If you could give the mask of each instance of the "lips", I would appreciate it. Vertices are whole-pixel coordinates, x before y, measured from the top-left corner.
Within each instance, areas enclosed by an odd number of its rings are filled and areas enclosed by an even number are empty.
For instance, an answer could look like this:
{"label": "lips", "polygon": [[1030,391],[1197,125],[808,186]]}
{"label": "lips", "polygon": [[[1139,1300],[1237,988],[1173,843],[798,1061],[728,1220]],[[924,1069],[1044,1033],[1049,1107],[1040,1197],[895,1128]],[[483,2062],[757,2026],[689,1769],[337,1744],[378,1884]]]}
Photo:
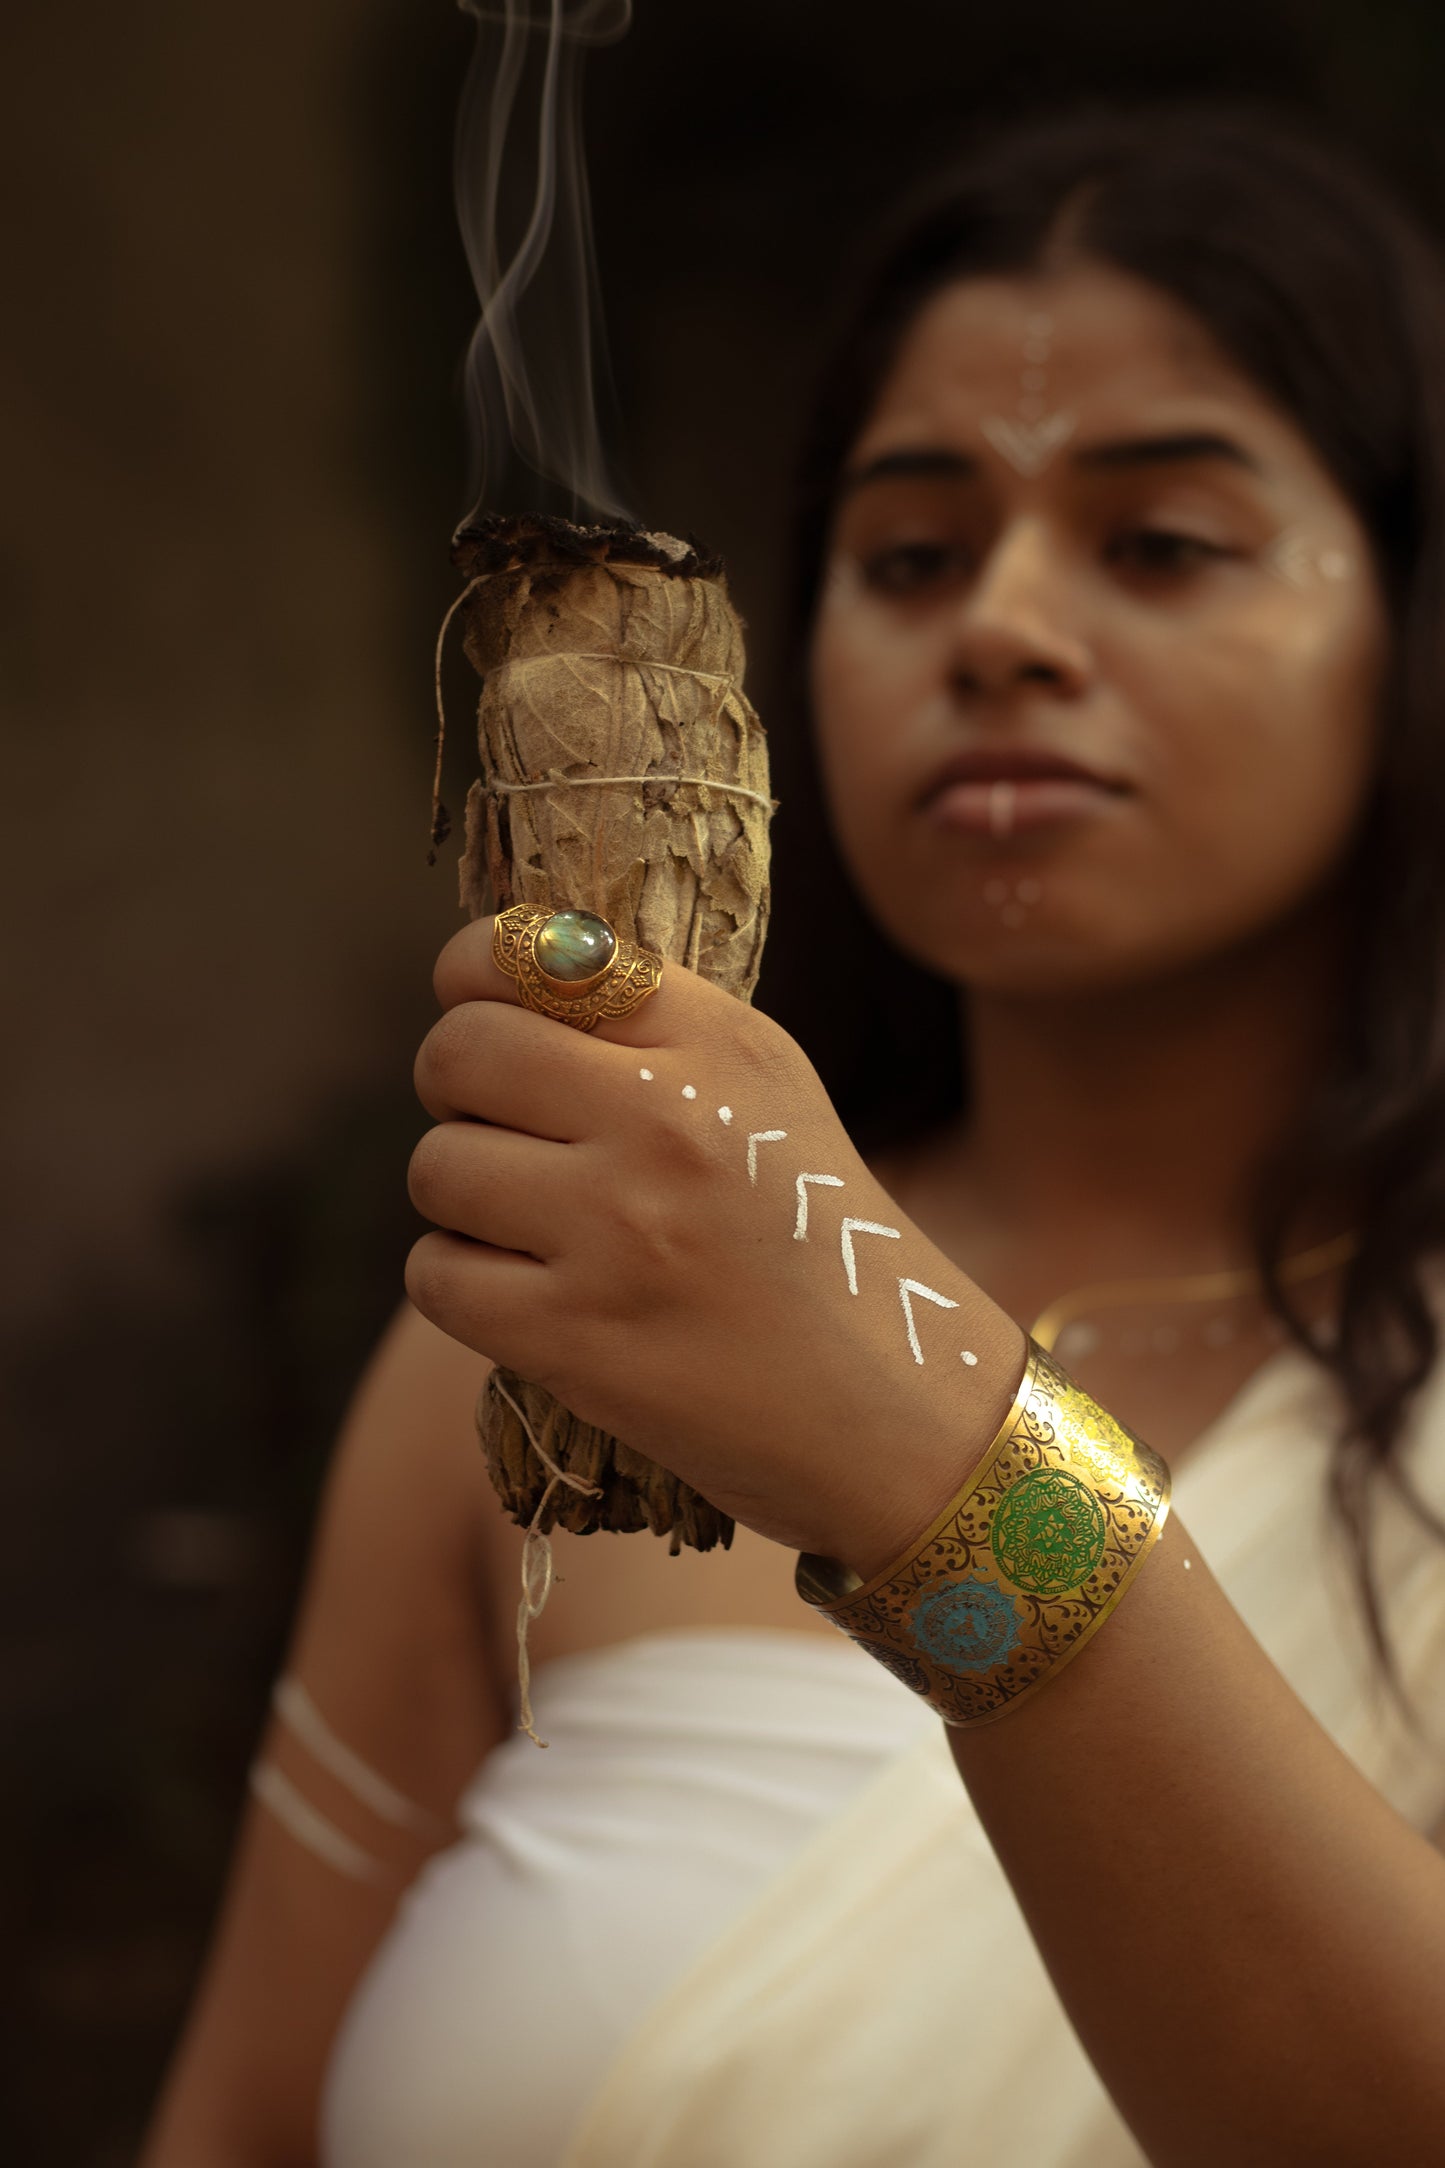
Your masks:
{"label": "lips", "polygon": [[967,750],[953,757],[934,778],[921,798],[920,807],[938,825],[1002,842],[1027,831],[1100,815],[1125,794],[1126,786],[1119,780],[1041,747],[1014,746]]}

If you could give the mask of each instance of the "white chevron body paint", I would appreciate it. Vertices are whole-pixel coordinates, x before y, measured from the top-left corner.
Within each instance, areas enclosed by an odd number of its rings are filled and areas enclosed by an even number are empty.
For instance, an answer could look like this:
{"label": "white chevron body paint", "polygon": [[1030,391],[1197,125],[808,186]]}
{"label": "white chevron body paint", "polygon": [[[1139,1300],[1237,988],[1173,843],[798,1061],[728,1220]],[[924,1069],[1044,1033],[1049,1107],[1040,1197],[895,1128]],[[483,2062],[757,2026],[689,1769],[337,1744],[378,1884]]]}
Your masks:
{"label": "white chevron body paint", "polygon": [[749,1180],[755,1185],[757,1180],[757,1148],[762,1143],[786,1140],[787,1132],[779,1129],[750,1133],[747,1144],[747,1160]]}
{"label": "white chevron body paint", "polygon": [[808,1210],[807,1190],[809,1185],[841,1188],[845,1185],[842,1179],[829,1175],[799,1173],[795,1184],[798,1203],[794,1229],[794,1240],[801,1241],[807,1240]]}
{"label": "white chevron body paint", "polygon": [[1077,418],[1071,413],[1056,412],[1037,421],[1013,420],[992,416],[984,418],[979,425],[982,434],[998,453],[1023,476],[1031,477],[1041,472],[1073,434],[1077,425]]}
{"label": "white chevron body paint", "polygon": [[911,1297],[918,1297],[945,1309],[959,1307],[956,1301],[910,1278],[900,1277],[898,1282],[900,1298],[905,1318],[910,1346],[916,1363],[921,1365],[924,1360],[914,1321]]}
{"label": "white chevron body paint", "polygon": [[853,1239],[854,1234],[870,1234],[892,1239],[901,1239],[901,1230],[858,1218],[844,1217],[841,1230],[841,1244],[842,1256],[850,1292],[856,1296],[858,1287]]}

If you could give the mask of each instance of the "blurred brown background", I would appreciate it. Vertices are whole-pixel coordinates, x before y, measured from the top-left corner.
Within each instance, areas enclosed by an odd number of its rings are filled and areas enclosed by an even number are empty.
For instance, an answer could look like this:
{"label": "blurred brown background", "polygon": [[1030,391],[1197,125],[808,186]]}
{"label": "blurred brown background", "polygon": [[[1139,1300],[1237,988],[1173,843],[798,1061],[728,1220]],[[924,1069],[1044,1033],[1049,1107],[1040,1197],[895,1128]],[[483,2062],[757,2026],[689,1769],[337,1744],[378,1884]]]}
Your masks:
{"label": "blurred brown background", "polygon": [[[0,157],[6,165],[0,658],[4,727],[3,1304],[4,1452],[0,1788],[0,2153],[16,2168],[128,2161],[197,1963],[336,1421],[367,1346],[396,1298],[411,1225],[403,1168],[422,1119],[408,1086],[435,951],[457,922],[450,858],[426,872],[430,643],[453,586],[445,544],[465,500],[456,372],[473,313],[449,201],[451,116],[472,32],[445,0],[255,0],[247,10],[17,0],[0,27]],[[1244,91],[1315,111],[1373,154],[1439,226],[1445,218],[1445,14],[1430,0],[1088,0],[1002,8],[951,0],[639,0],[631,38],[591,58],[587,105],[602,277],[640,510],[723,549],[753,635],[755,692],[769,714],[788,461],[825,297],[859,227],[914,173],[965,141],[973,118],[1076,92]],[[465,791],[467,677],[456,671],[453,807]]]}

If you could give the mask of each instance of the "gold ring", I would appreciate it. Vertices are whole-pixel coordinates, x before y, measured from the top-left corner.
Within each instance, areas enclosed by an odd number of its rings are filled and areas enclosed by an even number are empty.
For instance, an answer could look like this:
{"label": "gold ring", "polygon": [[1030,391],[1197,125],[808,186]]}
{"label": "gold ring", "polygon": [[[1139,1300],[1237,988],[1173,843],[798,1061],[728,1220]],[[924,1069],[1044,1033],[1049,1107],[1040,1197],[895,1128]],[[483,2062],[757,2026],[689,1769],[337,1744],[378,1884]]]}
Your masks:
{"label": "gold ring", "polygon": [[500,912],[495,921],[492,949],[497,968],[516,981],[522,1006],[583,1031],[591,1031],[600,1020],[626,1017],[660,987],[663,960],[619,936],[605,917],[575,909],[550,910],[522,903]]}

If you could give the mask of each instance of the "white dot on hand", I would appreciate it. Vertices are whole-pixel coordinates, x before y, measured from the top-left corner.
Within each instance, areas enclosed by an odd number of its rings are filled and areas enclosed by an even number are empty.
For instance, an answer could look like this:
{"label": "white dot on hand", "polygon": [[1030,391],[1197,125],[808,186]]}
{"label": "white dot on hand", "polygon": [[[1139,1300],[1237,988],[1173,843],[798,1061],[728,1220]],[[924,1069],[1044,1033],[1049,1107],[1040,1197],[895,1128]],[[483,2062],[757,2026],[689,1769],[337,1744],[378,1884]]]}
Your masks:
{"label": "white dot on hand", "polygon": [[966,1365],[972,1367],[977,1365],[978,1359],[977,1354],[970,1350],[963,1350],[961,1354],[961,1360]]}
{"label": "white dot on hand", "polygon": [[682,1087],[682,1096],[686,1099],[691,1100],[695,1099],[697,1095],[696,1088],[689,1084]]}
{"label": "white dot on hand", "polygon": [[721,1122],[728,1124],[733,1120],[733,1112],[729,1106],[723,1105],[718,1108],[718,1115]]}
{"label": "white dot on hand", "polygon": [[1192,1566],[1192,1561],[1186,1558],[1182,1563],[1183,1563],[1184,1570],[1191,1570]]}
{"label": "white dot on hand", "polygon": [[644,1067],[639,1070],[640,1079],[644,1081],[653,1081],[653,1072],[648,1068]]}

